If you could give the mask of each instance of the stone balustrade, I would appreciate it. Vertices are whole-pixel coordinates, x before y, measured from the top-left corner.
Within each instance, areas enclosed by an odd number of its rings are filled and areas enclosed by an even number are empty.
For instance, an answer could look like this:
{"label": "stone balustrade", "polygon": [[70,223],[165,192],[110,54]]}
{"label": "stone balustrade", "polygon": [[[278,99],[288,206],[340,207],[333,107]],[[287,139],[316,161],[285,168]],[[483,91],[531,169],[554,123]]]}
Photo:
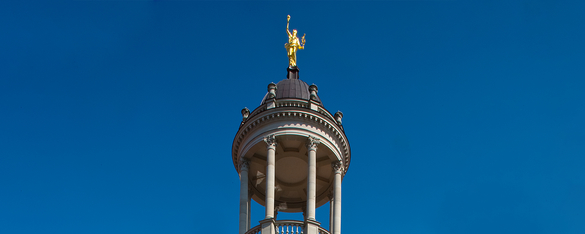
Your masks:
{"label": "stone balustrade", "polygon": [[[278,220],[276,221],[275,222],[275,226],[276,234],[303,234],[303,229],[304,223],[303,221],[291,220]],[[261,234],[261,225],[257,225],[259,226],[254,227],[246,232],[245,234]],[[324,228],[323,227],[319,227],[319,234],[330,234],[330,232]]]}
{"label": "stone balustrade", "polygon": [[278,220],[280,221],[276,221],[276,233],[279,234],[301,234],[303,233],[302,229],[304,224],[302,221],[290,220]]}

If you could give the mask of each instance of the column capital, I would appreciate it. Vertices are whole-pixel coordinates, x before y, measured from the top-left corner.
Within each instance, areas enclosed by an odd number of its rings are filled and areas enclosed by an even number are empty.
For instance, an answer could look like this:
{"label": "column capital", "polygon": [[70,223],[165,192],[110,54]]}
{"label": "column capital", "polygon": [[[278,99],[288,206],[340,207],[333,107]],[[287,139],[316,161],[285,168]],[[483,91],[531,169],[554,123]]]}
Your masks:
{"label": "column capital", "polygon": [[245,159],[241,159],[239,165],[238,164],[240,171],[246,170],[247,172],[249,169],[249,160]]}
{"label": "column capital", "polygon": [[320,144],[320,139],[316,137],[313,137],[309,136],[306,145],[308,150],[316,150],[318,145]]}
{"label": "column capital", "polygon": [[339,161],[335,161],[337,162],[332,162],[331,164],[333,169],[336,175],[337,174],[342,174],[343,170],[343,164]]}
{"label": "column capital", "polygon": [[274,134],[270,135],[269,135],[265,137],[264,136],[264,141],[267,145],[267,148],[273,148],[275,149],[277,144],[276,139]]}

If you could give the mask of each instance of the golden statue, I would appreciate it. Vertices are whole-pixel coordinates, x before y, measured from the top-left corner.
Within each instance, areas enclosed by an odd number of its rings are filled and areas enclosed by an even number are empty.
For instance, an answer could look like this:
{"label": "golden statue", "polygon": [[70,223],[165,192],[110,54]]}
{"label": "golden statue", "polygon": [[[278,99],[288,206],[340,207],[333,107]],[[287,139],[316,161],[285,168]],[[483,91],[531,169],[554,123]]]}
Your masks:
{"label": "golden statue", "polygon": [[289,38],[288,43],[285,43],[285,46],[289,60],[289,67],[297,67],[296,60],[297,62],[296,55],[297,50],[304,49],[305,41],[305,35],[303,35],[302,39],[300,42],[297,36],[297,30],[293,29],[292,35],[289,29],[290,14],[287,17],[287,33]]}

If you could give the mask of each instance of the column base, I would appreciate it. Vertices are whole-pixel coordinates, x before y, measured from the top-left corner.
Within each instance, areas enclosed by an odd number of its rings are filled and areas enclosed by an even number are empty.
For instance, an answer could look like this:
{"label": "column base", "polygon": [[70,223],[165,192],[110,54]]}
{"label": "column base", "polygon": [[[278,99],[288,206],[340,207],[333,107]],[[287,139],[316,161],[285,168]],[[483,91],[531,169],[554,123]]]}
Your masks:
{"label": "column base", "polygon": [[275,234],[275,219],[273,218],[268,218],[270,219],[265,219],[258,222],[261,224],[261,234]]}
{"label": "column base", "polygon": [[308,219],[306,220],[305,221],[305,225],[303,234],[319,234],[319,232],[320,222],[313,220]]}

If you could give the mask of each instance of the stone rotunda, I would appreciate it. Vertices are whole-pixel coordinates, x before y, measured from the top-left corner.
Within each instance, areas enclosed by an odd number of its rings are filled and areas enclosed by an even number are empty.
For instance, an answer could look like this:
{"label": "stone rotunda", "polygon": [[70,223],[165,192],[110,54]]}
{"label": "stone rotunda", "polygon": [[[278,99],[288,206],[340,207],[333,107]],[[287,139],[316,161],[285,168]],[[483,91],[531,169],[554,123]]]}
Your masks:
{"label": "stone rotunda", "polygon": [[[342,113],[338,112],[333,115],[325,109],[318,95],[317,85],[310,85],[299,79],[299,69],[295,66],[287,69],[287,78],[275,84],[268,84],[268,90],[259,107],[252,111],[246,108],[242,110],[243,119],[232,144],[232,160],[241,180],[240,192],[239,234],[274,234],[278,233],[295,234],[341,234],[341,184],[350,164],[351,154],[350,147],[342,125]],[[251,208],[251,199],[265,207],[265,218],[259,221],[259,225],[252,227],[250,218]],[[321,226],[315,215],[316,208],[330,203],[330,221],[329,230]],[[277,220],[277,212],[302,212],[305,220]]]}

